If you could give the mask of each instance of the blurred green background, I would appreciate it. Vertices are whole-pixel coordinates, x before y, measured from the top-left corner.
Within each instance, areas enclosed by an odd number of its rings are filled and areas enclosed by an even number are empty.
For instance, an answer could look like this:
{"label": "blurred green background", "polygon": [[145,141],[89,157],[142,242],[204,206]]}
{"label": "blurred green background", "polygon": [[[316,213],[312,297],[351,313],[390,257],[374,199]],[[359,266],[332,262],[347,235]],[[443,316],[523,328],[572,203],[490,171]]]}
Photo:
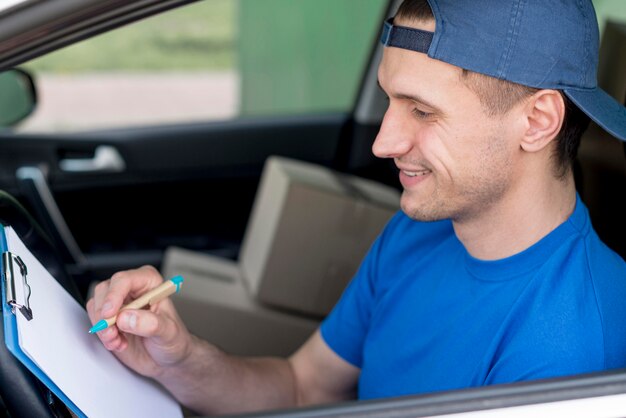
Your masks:
{"label": "blurred green background", "polygon": [[601,34],[606,20],[612,20],[616,22],[626,22],[626,0],[593,0],[594,7],[595,6],[600,28],[600,32]]}
{"label": "blurred green background", "polygon": [[355,100],[355,95],[362,78],[362,72],[375,39],[379,37],[386,0],[244,0],[240,4],[240,25],[239,54],[242,92],[241,113],[246,114],[271,113],[277,114],[350,109]]}
{"label": "blurred green background", "polygon": [[346,110],[351,107],[361,79],[363,67],[382,21],[386,0],[205,0],[94,38],[28,63],[25,67],[34,73],[75,74],[90,72],[142,72],[237,71],[240,78],[240,115],[251,115]]}
{"label": "blurred green background", "polygon": [[[386,0],[205,0],[97,37],[28,63],[25,67],[36,74],[74,74],[100,72],[165,72],[230,71],[239,74],[240,86],[239,113],[245,115],[298,113],[302,112],[347,110],[352,106],[374,38],[379,36]],[[594,0],[601,28],[606,18],[626,22],[626,0]]]}

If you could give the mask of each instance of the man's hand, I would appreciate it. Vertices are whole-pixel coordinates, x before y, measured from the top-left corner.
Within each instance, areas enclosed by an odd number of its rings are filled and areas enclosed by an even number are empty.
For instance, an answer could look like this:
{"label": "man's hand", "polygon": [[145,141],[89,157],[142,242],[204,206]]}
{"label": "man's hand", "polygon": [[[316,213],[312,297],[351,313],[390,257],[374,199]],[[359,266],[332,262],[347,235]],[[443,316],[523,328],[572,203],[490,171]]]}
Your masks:
{"label": "man's hand", "polygon": [[124,364],[141,374],[157,379],[167,368],[175,367],[190,354],[193,339],[177,314],[171,300],[165,299],[145,310],[129,310],[119,311],[121,307],[161,284],[164,280],[155,268],[149,266],[145,266],[138,269],[125,271],[114,274],[110,280],[103,281],[96,286],[94,294],[87,304],[87,310],[92,323],[118,314],[116,324],[97,333],[105,347],[116,355]]}
{"label": "man's hand", "polygon": [[336,355],[325,343],[317,331],[290,359],[268,358],[242,358],[227,355],[216,347],[191,335],[183,324],[170,300],[165,299],[145,310],[127,310],[119,311],[121,307],[162,283],[163,279],[153,267],[142,268],[116,273],[112,278],[97,285],[93,297],[87,302],[87,309],[92,323],[118,314],[117,323],[97,334],[106,348],[110,350],[126,365],[139,373],[156,379],[184,405],[193,410],[203,414],[228,413],[296,406],[350,399],[354,396],[359,370]]}

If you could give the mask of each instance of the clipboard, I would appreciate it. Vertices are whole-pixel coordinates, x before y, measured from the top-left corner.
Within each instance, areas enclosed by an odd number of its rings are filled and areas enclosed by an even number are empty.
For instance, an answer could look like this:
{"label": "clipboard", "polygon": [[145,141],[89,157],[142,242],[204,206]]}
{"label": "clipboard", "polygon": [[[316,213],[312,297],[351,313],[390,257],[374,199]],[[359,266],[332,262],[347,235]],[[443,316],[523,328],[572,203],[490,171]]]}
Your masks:
{"label": "clipboard", "polygon": [[91,325],[86,312],[50,274],[32,254],[11,227],[0,224],[0,257],[2,316],[6,348],[78,417],[118,417],[155,416],[182,417],[182,410],[174,398],[157,383],[135,373],[120,363],[115,356],[104,348],[95,335],[87,334]]}

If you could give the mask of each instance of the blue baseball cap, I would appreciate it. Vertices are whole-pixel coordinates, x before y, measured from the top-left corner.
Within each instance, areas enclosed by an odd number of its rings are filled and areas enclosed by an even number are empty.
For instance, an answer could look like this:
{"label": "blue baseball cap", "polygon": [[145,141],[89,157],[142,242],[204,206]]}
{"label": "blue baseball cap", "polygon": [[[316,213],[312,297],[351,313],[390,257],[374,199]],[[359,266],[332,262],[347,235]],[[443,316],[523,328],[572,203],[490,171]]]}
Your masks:
{"label": "blue baseball cap", "polygon": [[599,125],[616,138],[626,142],[626,108],[597,86],[597,74],[599,43],[599,32],[596,15],[591,0],[428,0],[436,22],[435,33],[394,25],[392,19],[386,20],[381,40],[384,45],[425,53],[430,57],[469,70],[535,88],[562,90],[571,101]]}

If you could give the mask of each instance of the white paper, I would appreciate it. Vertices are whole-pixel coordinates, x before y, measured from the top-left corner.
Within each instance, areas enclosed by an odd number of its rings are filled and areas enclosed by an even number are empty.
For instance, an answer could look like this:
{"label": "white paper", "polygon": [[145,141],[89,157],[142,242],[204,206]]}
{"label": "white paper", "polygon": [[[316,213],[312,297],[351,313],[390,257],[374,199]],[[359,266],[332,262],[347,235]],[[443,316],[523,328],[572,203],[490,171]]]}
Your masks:
{"label": "white paper", "polygon": [[[28,283],[31,287],[30,306],[33,312],[33,320],[27,321],[20,312],[16,312],[19,343],[22,350],[59,388],[84,413],[89,417],[182,417],[182,411],[174,398],[156,383],[130,370],[117,360],[114,355],[105,349],[96,335],[87,333],[91,325],[86,312],[62,287],[27,249],[12,228],[6,227],[5,232],[9,251],[21,258],[28,270]],[[16,293],[21,293],[23,287],[16,282]]]}

